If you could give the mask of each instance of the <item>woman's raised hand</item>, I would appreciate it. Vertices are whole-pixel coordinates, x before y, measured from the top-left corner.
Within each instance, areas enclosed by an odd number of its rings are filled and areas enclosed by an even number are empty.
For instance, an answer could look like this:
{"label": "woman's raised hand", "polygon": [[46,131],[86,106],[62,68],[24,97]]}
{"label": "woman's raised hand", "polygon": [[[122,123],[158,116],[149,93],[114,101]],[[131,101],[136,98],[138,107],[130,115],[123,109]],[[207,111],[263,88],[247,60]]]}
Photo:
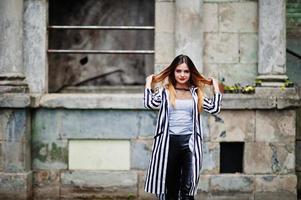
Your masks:
{"label": "woman's raised hand", "polygon": [[147,88],[151,88],[151,84],[154,76],[154,74],[150,74],[152,75],[147,76],[146,80],[146,84],[145,87]]}
{"label": "woman's raised hand", "polygon": [[214,89],[215,92],[220,92],[219,88],[219,84],[217,80],[212,77],[208,77],[212,80],[212,82]]}
{"label": "woman's raised hand", "polygon": [[147,84],[148,82],[151,83],[154,76],[154,74],[150,74],[152,75],[147,76],[146,81]]}

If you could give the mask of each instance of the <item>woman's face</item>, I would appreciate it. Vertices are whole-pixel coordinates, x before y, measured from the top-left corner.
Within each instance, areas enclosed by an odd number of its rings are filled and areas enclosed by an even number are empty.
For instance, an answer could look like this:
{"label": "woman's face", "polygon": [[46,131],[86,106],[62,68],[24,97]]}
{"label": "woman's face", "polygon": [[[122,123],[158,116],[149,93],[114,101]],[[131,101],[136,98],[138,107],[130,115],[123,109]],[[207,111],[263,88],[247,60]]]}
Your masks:
{"label": "woman's face", "polygon": [[183,64],[178,65],[175,69],[174,73],[175,79],[177,83],[178,84],[183,85],[187,85],[190,78],[190,71],[186,63],[181,63]]}

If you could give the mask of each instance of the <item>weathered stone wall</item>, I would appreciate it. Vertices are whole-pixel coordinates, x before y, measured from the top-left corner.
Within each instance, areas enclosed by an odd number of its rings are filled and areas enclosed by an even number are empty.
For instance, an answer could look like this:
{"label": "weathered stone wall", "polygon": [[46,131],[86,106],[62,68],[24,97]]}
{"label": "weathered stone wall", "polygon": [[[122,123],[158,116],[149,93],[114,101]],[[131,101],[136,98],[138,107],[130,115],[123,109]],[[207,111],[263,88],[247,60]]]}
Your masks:
{"label": "weathered stone wall", "polygon": [[213,76],[225,81],[225,84],[232,85],[236,83],[247,84],[253,84],[257,73],[257,60],[258,44],[257,40],[258,28],[258,5],[257,1],[238,1],[216,0],[205,0],[204,5],[204,74],[208,76]]}
{"label": "weathered stone wall", "polygon": [[[156,112],[147,112],[140,110],[135,111],[131,110],[57,110],[39,109],[35,114],[33,121],[33,156],[34,184],[38,185],[34,189],[35,199],[46,197],[66,197],[70,198],[93,197],[105,198],[106,196],[127,198],[129,196],[137,197],[138,193],[142,196],[143,181],[144,171],[148,165],[156,116]],[[98,163],[98,170],[69,170],[68,159],[70,154],[68,146],[70,140],[75,140],[83,142],[87,140],[111,142],[111,147],[109,147],[107,152],[99,152],[95,159],[103,157],[107,158],[105,162],[110,162],[108,155],[115,155],[110,152],[121,147],[114,145],[114,141],[128,141],[130,145],[129,155],[125,157],[129,160],[118,163],[121,165],[126,165],[130,163],[129,170],[118,170],[115,166],[108,167],[107,163]],[[44,176],[49,177],[49,181],[45,186],[43,183]],[[110,159],[120,160],[123,158],[116,156]],[[107,170],[101,170],[102,166],[106,166]],[[119,153],[124,155],[124,151]],[[85,160],[80,161],[85,163]]]}
{"label": "weathered stone wall", "polygon": [[[100,94],[47,94],[48,78],[53,79],[57,74],[49,75],[46,55],[47,41],[46,20],[48,12],[46,0],[24,0],[23,52],[24,70],[21,64],[16,72],[25,73],[30,93],[6,93],[0,95],[1,112],[0,117],[0,199],[154,199],[153,195],[148,194],[143,191],[145,172],[148,166],[153,140],[157,112],[146,110],[143,106],[143,86],[132,90],[124,88],[120,90],[106,89]],[[204,147],[204,163],[199,186],[197,199],[226,200],[239,200],[296,199],[297,178],[295,168],[300,171],[300,163],[299,142],[295,147],[295,138],[300,139],[297,123],[299,116],[294,109],[300,105],[300,95],[294,88],[278,89],[256,87],[256,94],[225,94],[221,113],[217,116],[202,114],[203,129],[205,134]],[[259,12],[259,1],[247,0],[190,0],[184,5],[182,1],[164,0],[156,0],[155,5],[155,44],[154,67],[150,71],[158,72],[163,67],[169,64],[177,53],[190,53],[199,70],[206,75],[224,79],[226,84],[241,83],[252,83],[257,74],[258,33],[263,30],[258,30]],[[244,142],[242,173],[221,174],[221,142]],[[14,72],[11,68],[14,63],[11,58],[9,65],[5,67],[5,72]],[[17,45],[10,41],[8,45],[13,47]],[[81,58],[76,57],[77,65]],[[7,3],[12,0],[2,0]],[[142,92],[132,92],[137,89]],[[11,77],[6,74],[0,76]]]}
{"label": "weathered stone wall", "polygon": [[[146,194],[143,190],[145,172],[147,168],[152,144],[157,112],[144,110],[142,104],[142,94],[136,94],[131,97],[127,96],[110,94],[104,95],[82,95],[79,100],[77,95],[52,95],[45,96],[36,102],[38,107],[45,107],[34,112],[32,122],[33,160],[32,165],[34,173],[34,195],[36,199],[49,197],[64,198],[107,198],[112,195],[118,198],[125,198],[152,199],[152,195]],[[213,116],[204,113],[202,117],[205,136],[204,147],[204,164],[200,181],[198,197],[208,199],[234,199],[256,199],[277,198],[296,199],[295,152],[296,113],[288,104],[280,103],[287,100],[283,97],[290,98],[290,102],[299,100],[293,90],[289,91],[277,89],[269,90],[262,88],[254,95],[249,95],[245,98],[234,95],[225,95],[221,114]],[[88,140],[97,141],[112,141],[111,145],[114,150],[120,148],[114,145],[114,141],[125,141],[130,143],[130,149],[128,159],[124,164],[130,163],[129,170],[119,170],[115,167],[100,170],[82,170],[70,169],[70,152],[68,148],[70,140],[84,143]],[[244,142],[243,173],[229,174],[220,174],[220,142],[231,142]],[[102,151],[94,158],[107,157],[111,150],[107,152]],[[278,94],[277,98],[270,98],[271,94]],[[131,99],[131,103],[127,104],[122,103]],[[106,105],[100,103],[107,99]],[[245,104],[239,104],[242,100]],[[99,169],[103,167],[99,163]],[[116,109],[111,109],[113,105]]]}

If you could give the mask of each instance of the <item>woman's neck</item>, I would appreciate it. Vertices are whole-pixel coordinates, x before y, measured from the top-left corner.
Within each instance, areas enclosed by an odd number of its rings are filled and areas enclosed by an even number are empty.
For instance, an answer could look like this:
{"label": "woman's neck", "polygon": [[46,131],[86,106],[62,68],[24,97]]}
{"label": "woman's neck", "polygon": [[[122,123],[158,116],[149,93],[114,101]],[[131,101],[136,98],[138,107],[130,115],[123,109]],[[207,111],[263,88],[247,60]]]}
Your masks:
{"label": "woman's neck", "polygon": [[189,89],[188,85],[186,84],[181,84],[177,83],[175,87],[175,88],[180,89]]}

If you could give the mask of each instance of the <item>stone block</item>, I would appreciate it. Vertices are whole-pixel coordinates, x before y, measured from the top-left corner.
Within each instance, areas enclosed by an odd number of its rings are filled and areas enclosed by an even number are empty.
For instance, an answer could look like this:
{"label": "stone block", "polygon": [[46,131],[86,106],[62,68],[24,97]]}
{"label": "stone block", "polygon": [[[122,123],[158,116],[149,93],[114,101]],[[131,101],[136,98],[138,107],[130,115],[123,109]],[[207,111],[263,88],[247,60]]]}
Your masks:
{"label": "stone block", "polygon": [[68,147],[68,169],[73,170],[130,170],[130,140],[69,140]]}
{"label": "stone block", "polygon": [[173,33],[174,31],[174,27],[175,21],[174,23],[175,15],[174,17],[175,11],[175,7],[173,2],[157,2],[155,5],[155,28],[156,32],[162,32]]}
{"label": "stone block", "polygon": [[219,15],[220,19],[219,24],[220,25],[219,30],[222,32],[257,32],[258,30],[258,19],[257,2],[252,2],[248,1],[250,2],[234,2],[224,3],[219,5]]}
{"label": "stone block", "polygon": [[291,193],[296,194],[297,178],[297,176],[292,174],[293,175],[256,175],[255,178],[255,191],[258,192],[275,192],[282,191]]}
{"label": "stone block", "polygon": [[38,200],[40,199],[44,199],[59,200],[60,186],[60,172],[56,170],[37,170],[33,172],[33,193],[34,199]]}
{"label": "stone block", "polygon": [[11,142],[17,142],[26,141],[30,140],[30,116],[28,110],[22,109],[18,109],[14,110],[10,109],[5,109],[1,111],[0,116],[0,140],[3,140]]}
{"label": "stone block", "polygon": [[293,193],[289,192],[279,191],[275,192],[258,192],[254,194],[254,200],[297,200],[297,195]]}
{"label": "stone block", "polygon": [[255,111],[245,111],[239,110],[237,111],[225,111],[221,112],[218,116],[211,116],[210,119],[210,141],[254,141],[255,131]]}
{"label": "stone block", "polygon": [[207,192],[197,191],[199,192],[195,195],[195,199],[197,200],[201,199],[202,200],[211,200],[211,194]]}
{"label": "stone block", "polygon": [[[1,108],[23,108],[30,107],[32,102],[31,97],[29,94],[25,93],[20,93],[19,94],[20,90],[25,90],[23,91],[21,92],[25,92],[27,88],[25,89],[25,88],[21,86],[19,87],[9,86],[5,86],[5,88],[1,87],[0,90],[1,91],[0,102]],[[17,93],[6,93],[6,91],[13,92],[15,91],[13,90],[18,90],[14,92],[19,92]]]}
{"label": "stone block", "polygon": [[143,140],[139,139],[141,140],[132,140],[131,143],[131,169],[146,170],[148,167],[151,155],[151,153],[153,141],[152,139],[148,140]]}
{"label": "stone block", "polygon": [[[61,126],[60,133],[62,138],[71,138],[75,139],[86,138],[96,139],[100,138],[113,139],[123,139],[135,137],[138,135],[138,125],[139,123],[138,112],[134,111],[127,111],[105,110],[94,110],[82,111],[78,110],[76,111],[65,111],[62,113]],[[76,125],[75,126],[75,122],[81,122]]]}
{"label": "stone block", "polygon": [[258,98],[256,94],[251,94],[247,95],[243,94],[238,94],[235,93],[231,94],[224,94],[224,99],[226,100],[223,100],[222,107],[224,110],[231,109],[237,110],[237,109],[241,110],[246,109],[246,110],[255,109],[275,109],[276,107],[275,99],[271,98]]}
{"label": "stone block", "polygon": [[173,33],[169,33],[155,32],[155,53],[156,51],[155,58],[155,63],[172,63],[170,62],[174,59],[175,49],[175,38]]}
{"label": "stone block", "polygon": [[239,39],[239,45],[240,59],[240,63],[257,63],[258,61],[257,55],[258,53],[258,43],[257,34],[240,34]]}
{"label": "stone block", "polygon": [[220,157],[220,146],[218,142],[204,142],[203,145],[204,156],[203,161],[202,174],[218,174],[220,169],[219,163]]}
{"label": "stone block", "polygon": [[68,141],[66,140],[58,140],[56,141],[51,142],[43,141],[35,141],[32,146],[32,154],[33,160],[32,165],[33,169],[67,169],[68,165]]}
{"label": "stone block", "polygon": [[210,181],[211,175],[200,175],[198,186],[198,194],[199,192],[202,193],[208,193],[209,191]]}
{"label": "stone block", "polygon": [[141,131],[145,134],[150,134],[154,128],[152,125],[153,121],[144,121],[144,117],[148,120],[150,117],[155,119],[154,115],[144,111],[112,110],[60,110],[62,109],[54,110],[48,110],[42,109],[38,110],[34,118],[33,139],[35,141],[53,141],[70,138],[75,139],[87,139],[85,138],[94,139],[126,139],[135,138],[138,136],[138,132]]}
{"label": "stone block", "polygon": [[282,111],[276,110],[267,111],[261,110],[257,110],[256,113],[256,141],[273,142],[291,142],[295,141],[296,130],[295,128],[296,120],[295,122],[296,114],[294,110],[280,110]]}
{"label": "stone block", "polygon": [[210,141],[209,126],[209,120],[210,114],[204,111],[203,111],[200,116],[200,118],[202,125],[203,133],[204,141]]}
{"label": "stone block", "polygon": [[257,75],[257,65],[255,64],[244,64],[240,63],[234,64],[221,64],[205,63],[204,66],[204,75],[206,75],[206,77],[214,77],[220,79],[225,79],[224,84],[229,85],[233,85],[237,83],[244,85],[248,84],[252,86]]}
{"label": "stone block", "polygon": [[146,173],[145,171],[136,172],[138,173],[138,199],[145,200],[153,200],[157,199],[156,195],[149,193],[148,193],[144,191],[145,177]]}
{"label": "stone block", "polygon": [[207,63],[238,63],[239,61],[239,41],[238,34],[232,33],[205,33],[204,36],[204,62]]}
{"label": "stone block", "polygon": [[11,200],[16,200],[31,199],[32,195],[32,173],[30,170],[29,172],[19,173],[5,173],[1,172],[0,175],[0,199]]}
{"label": "stone block", "polygon": [[251,143],[247,142],[245,143],[244,160],[244,172],[250,174],[278,173],[285,174],[293,173],[295,169],[295,143],[273,143],[259,142]]}
{"label": "stone block", "polygon": [[100,199],[108,199],[129,198],[133,198],[137,197],[138,191],[138,176],[136,172],[130,171],[122,171],[118,172],[110,171],[67,171],[61,173],[61,187],[60,198],[83,198],[87,199],[91,198]]}
{"label": "stone block", "polygon": [[254,194],[252,193],[246,193],[234,192],[236,193],[220,194],[211,194],[209,199],[212,200],[254,200]]}
{"label": "stone block", "polygon": [[204,3],[203,6],[203,20],[204,32],[218,32],[218,4],[212,3]]}
{"label": "stone block", "polygon": [[218,175],[213,175],[210,180],[210,191],[213,192],[251,192],[255,189],[254,188],[255,181],[253,176],[240,174],[222,174]]}
{"label": "stone block", "polygon": [[30,141],[13,141],[11,142],[7,141],[3,141],[2,140],[1,145],[2,163],[2,167],[4,172],[22,172],[30,170],[31,166],[31,164]]}
{"label": "stone block", "polygon": [[[58,140],[60,138],[59,134],[61,125],[62,117],[62,112],[63,111],[59,110],[37,109],[33,116],[32,123],[32,137],[33,143],[38,142],[45,141],[49,142]],[[73,126],[78,126],[79,123],[74,123]]]}
{"label": "stone block", "polygon": [[158,113],[157,111],[142,111],[144,112],[140,112],[136,113],[138,114],[138,131],[139,137],[146,137],[153,138],[155,133],[155,129]]}

